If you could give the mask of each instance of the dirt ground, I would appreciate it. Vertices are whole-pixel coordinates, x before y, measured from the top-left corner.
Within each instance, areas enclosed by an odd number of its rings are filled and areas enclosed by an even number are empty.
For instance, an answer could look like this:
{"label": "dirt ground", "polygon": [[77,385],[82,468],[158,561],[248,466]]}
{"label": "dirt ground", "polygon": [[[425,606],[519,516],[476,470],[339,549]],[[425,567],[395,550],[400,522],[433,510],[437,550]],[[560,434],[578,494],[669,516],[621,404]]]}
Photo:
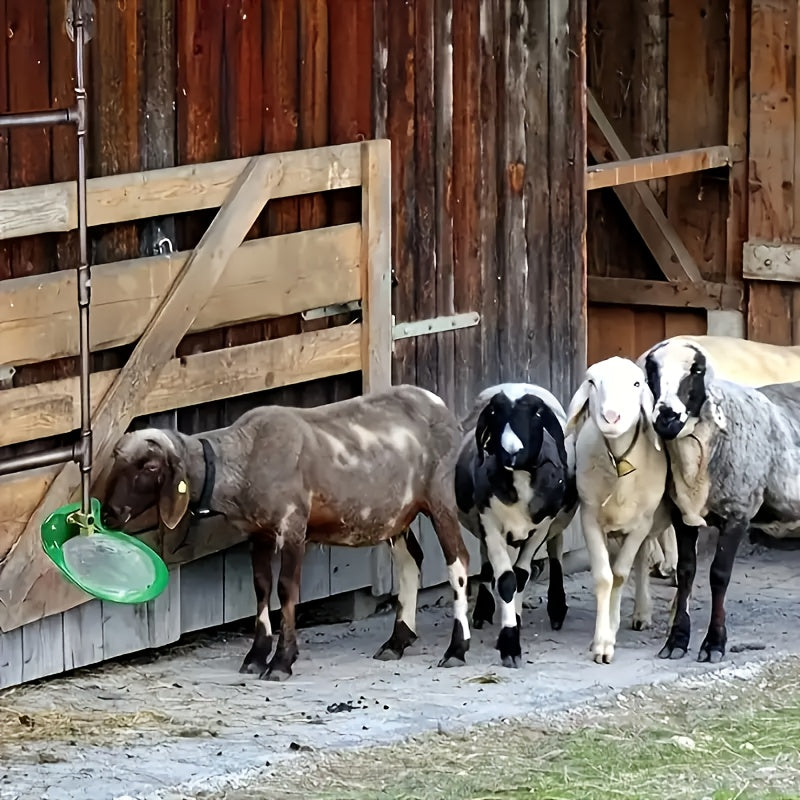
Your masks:
{"label": "dirt ground", "polygon": [[[302,629],[301,654],[292,679],[280,685],[237,674],[250,639],[241,633],[213,633],[160,651],[0,693],[0,798],[41,798],[49,800],[166,800],[346,796],[325,794],[325,781],[301,785],[319,764],[356,748],[389,745],[426,733],[477,738],[473,726],[488,723],[511,725],[582,719],[601,703],[624,712],[619,695],[651,702],[662,691],[660,702],[686,692],[718,692],[713,708],[725,710],[725,693],[713,688],[715,677],[751,675],[786,656],[800,653],[800,552],[769,551],[750,543],[742,546],[728,596],[729,655],[719,666],[700,665],[694,659],[708,619],[707,557],[701,560],[694,602],[692,651],[680,662],[654,658],[664,636],[672,588],[653,580],[655,625],[642,633],[623,627],[613,665],[595,665],[588,655],[595,611],[588,572],[567,577],[569,612],[563,630],[551,632],[542,603],[546,586],[538,582],[529,593],[522,631],[525,662],[522,670],[504,670],[493,647],[498,628],[474,632],[467,668],[442,670],[434,666],[447,644],[450,627],[450,591],[444,587],[419,614],[419,641],[400,662],[376,662],[370,657],[391,630],[391,617],[385,613],[357,622]],[[357,797],[445,797],[443,793],[426,794],[419,786],[410,794],[374,793]],[[630,595],[622,608],[626,626],[632,606]],[[381,770],[391,776],[392,761]],[[453,797],[492,797],[472,793]],[[666,796],[679,796],[665,787]]]}

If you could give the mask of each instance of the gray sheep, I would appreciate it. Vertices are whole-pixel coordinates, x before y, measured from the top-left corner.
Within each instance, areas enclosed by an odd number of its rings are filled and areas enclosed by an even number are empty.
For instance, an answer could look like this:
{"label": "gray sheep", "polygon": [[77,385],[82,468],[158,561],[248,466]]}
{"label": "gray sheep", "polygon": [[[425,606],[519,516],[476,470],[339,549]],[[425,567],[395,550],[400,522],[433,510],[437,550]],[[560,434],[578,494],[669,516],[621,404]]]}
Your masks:
{"label": "gray sheep", "polygon": [[750,525],[778,538],[788,532],[800,521],[800,383],[786,383],[755,388],[717,379],[704,351],[695,344],[680,341],[657,344],[646,354],[645,367],[648,383],[656,400],[653,416],[654,429],[665,442],[670,461],[670,495],[676,506],[673,516],[678,546],[678,583],[673,624],[666,643],[660,654],[662,658],[680,658],[687,652],[690,636],[689,597],[696,570],[696,547],[698,526],[711,525],[720,531],[710,574],[712,609],[709,627],[697,660],[717,662],[724,657],[727,640],[725,598],[738,545]]}
{"label": "gray sheep", "polygon": [[[413,386],[397,386],[388,390],[309,409],[268,406],[250,410],[228,427],[194,436],[151,428],[125,434],[115,447],[103,510],[104,523],[120,529],[156,505],[163,524],[173,530],[188,511],[211,511],[222,515],[233,525],[250,535],[257,610],[254,642],[240,669],[274,681],[289,677],[298,654],[295,621],[306,542],[363,547],[389,541],[398,575],[399,595],[393,634],[374,656],[382,660],[399,659],[415,638],[416,605],[422,550],[408,527],[420,512],[430,517],[442,548],[455,595],[453,634],[440,666],[464,665],[470,639],[467,612],[468,555],[459,526],[454,491],[454,472],[460,439],[457,421],[438,396]],[[276,549],[282,553],[278,586],[282,623],[275,653],[270,661],[273,639],[268,606],[272,584],[271,558]]]}

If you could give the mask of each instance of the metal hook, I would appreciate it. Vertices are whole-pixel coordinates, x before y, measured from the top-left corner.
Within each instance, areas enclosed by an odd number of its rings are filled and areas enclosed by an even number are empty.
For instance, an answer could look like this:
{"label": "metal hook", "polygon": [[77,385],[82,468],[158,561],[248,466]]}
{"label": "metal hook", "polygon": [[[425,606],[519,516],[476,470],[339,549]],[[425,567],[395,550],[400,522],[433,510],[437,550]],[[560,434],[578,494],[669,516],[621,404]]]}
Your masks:
{"label": "metal hook", "polygon": [[162,246],[166,244],[168,248],[166,252],[171,253],[170,254],[174,252],[173,243],[169,237],[163,236],[156,242],[156,246],[159,250],[159,254],[165,254],[165,248]]}

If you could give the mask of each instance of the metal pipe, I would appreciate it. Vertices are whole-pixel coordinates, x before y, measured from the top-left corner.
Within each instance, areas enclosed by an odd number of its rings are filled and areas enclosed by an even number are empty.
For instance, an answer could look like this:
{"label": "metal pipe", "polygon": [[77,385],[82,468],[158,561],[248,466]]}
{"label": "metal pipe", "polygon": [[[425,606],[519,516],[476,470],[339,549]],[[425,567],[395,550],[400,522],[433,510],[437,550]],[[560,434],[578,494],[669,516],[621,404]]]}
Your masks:
{"label": "metal pipe", "polygon": [[24,112],[4,114],[0,115],[0,127],[7,128],[38,125],[56,125],[70,123],[75,123],[75,118],[77,111],[75,108],[35,112]]}
{"label": "metal pipe", "polygon": [[77,208],[80,250],[80,258],[78,266],[78,292],[80,339],[80,388],[81,410],[80,456],[82,513],[87,516],[91,510],[90,499],[93,450],[91,422],[89,310],[91,294],[91,281],[88,261],[87,228],[86,149],[87,115],[87,101],[84,77],[84,56],[86,9],[78,1],[74,21],[76,52],[76,85],[75,89],[77,105]]}
{"label": "metal pipe", "polygon": [[5,459],[0,462],[0,476],[24,470],[56,465],[78,459],[77,445],[74,444],[38,453],[31,453]]}

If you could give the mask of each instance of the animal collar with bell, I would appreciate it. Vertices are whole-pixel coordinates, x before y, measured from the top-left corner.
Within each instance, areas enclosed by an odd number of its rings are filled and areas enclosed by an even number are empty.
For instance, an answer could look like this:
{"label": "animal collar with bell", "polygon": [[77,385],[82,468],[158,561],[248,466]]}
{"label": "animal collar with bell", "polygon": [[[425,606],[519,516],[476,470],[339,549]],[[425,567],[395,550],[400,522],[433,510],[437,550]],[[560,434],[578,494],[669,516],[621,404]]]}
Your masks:
{"label": "animal collar with bell", "polygon": [[616,471],[618,478],[624,477],[637,469],[626,459],[637,443],[640,431],[641,421],[641,415],[637,423],[632,442],[620,457],[616,457],[611,450],[607,440],[603,437],[606,445],[607,453],[612,465]]}

